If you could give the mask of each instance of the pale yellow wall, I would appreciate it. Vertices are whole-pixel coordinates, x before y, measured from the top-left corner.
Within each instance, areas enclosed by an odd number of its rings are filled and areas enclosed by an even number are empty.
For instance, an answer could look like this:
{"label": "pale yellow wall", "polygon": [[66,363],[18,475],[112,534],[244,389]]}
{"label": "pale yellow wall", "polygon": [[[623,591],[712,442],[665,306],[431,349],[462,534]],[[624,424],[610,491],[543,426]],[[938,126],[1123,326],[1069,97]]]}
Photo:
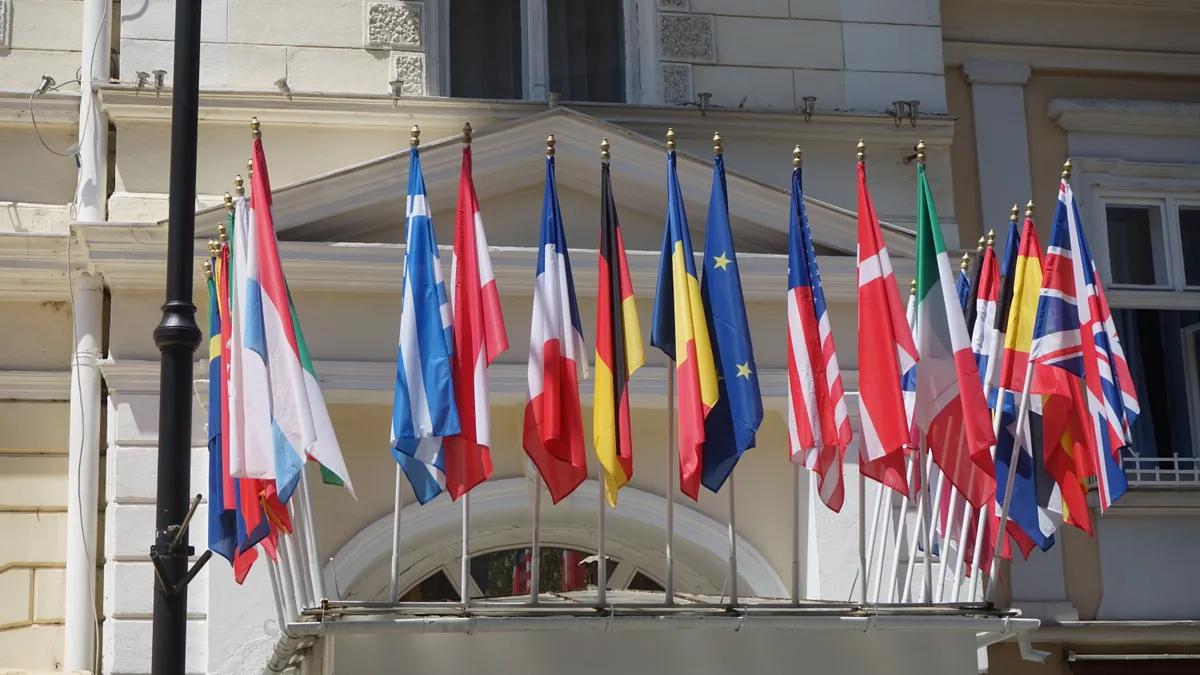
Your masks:
{"label": "pale yellow wall", "polygon": [[0,61],[0,90],[31,91],[38,86],[43,74],[50,75],[60,84],[74,79],[81,64],[80,53],[83,3],[71,0],[12,0],[10,8],[10,29],[11,48]]}
{"label": "pale yellow wall", "polygon": [[995,645],[988,648],[988,675],[1071,675],[1069,664],[1064,660],[1063,645],[1034,643],[1033,648],[1051,652],[1052,656],[1044,663],[1025,661],[1021,657],[1018,645],[1014,641]]}
{"label": "pale yellow wall", "polygon": [[69,303],[61,301],[26,302],[0,301],[0,339],[0,370],[55,370],[66,371],[69,367],[72,344],[72,325]]}
{"label": "pale yellow wall", "polygon": [[970,88],[960,67],[949,67],[946,71],[947,100],[950,114],[958,118],[950,151],[953,169],[952,176],[954,203],[959,224],[960,244],[964,249],[972,249],[971,245],[990,228],[995,229],[1003,236],[1003,225],[1007,214],[988,214],[987,219],[983,217],[979,190],[978,157],[975,143],[973,107]]}

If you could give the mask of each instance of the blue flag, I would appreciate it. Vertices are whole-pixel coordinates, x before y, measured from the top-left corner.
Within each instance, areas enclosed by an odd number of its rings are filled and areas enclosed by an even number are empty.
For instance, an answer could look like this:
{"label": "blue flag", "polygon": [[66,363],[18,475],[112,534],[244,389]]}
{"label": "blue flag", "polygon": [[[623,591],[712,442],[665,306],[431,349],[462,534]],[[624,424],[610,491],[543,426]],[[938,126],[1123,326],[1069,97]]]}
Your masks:
{"label": "blue flag", "polygon": [[420,504],[428,503],[445,489],[445,466],[442,437],[460,433],[461,427],[454,396],[450,359],[453,352],[452,319],[417,147],[412,147],[410,153],[407,211],[406,252],[395,393],[391,435],[392,454],[402,467]]}
{"label": "blue flag", "polygon": [[966,269],[962,269],[957,279],[956,289],[960,303],[964,312],[966,312],[970,299],[970,280]]}
{"label": "blue flag", "polygon": [[[226,473],[222,447],[222,418],[223,386],[221,333],[222,334],[217,286],[213,279],[209,278],[207,282],[210,303],[209,352],[210,360],[208,418],[209,482],[208,504],[209,532],[209,549],[233,563],[237,539],[235,511],[224,509],[224,482],[223,477]],[[216,268],[216,260],[212,258],[211,262]]]}
{"label": "blue flag", "polygon": [[718,400],[705,419],[705,439],[702,452],[702,485],[716,493],[731,473],[744,451],[755,446],[757,431],[763,419],[763,407],[728,211],[727,194],[723,156],[717,155],[714,160],[713,182],[707,221],[701,291],[718,379]]}

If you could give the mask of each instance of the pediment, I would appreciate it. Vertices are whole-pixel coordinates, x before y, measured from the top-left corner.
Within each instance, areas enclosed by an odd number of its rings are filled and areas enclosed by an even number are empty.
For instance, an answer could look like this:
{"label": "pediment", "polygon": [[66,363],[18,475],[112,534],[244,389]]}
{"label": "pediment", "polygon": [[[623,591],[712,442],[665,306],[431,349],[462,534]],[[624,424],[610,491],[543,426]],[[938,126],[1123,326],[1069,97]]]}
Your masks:
{"label": "pediment", "polygon": [[[521,120],[476,130],[473,136],[473,176],[491,246],[532,246],[536,240],[542,210],[545,138],[551,133],[556,139],[556,173],[568,239],[573,248],[593,248],[599,214],[600,169],[599,144],[603,137],[609,139],[614,193],[629,250],[658,250],[666,201],[664,143],[562,106]],[[279,239],[291,241],[403,242],[409,152],[405,150],[273,189],[274,214]],[[787,191],[727,170],[730,217],[739,249],[748,253],[786,253],[789,199]],[[450,245],[461,162],[461,135],[421,143],[422,165],[439,243]],[[805,204],[819,253],[854,255],[857,239],[856,214],[809,197]],[[702,247],[712,175],[712,161],[679,152],[677,167],[695,247]],[[894,256],[913,256],[915,248],[910,232],[885,226],[885,237]]]}

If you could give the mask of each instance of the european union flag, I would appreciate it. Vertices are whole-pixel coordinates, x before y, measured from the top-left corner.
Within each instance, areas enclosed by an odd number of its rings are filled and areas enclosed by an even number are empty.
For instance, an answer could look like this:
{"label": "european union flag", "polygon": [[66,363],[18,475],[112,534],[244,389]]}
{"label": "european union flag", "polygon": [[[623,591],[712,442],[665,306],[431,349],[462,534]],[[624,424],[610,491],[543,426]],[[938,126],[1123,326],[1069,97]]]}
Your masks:
{"label": "european union flag", "polygon": [[716,493],[731,473],[744,451],[755,446],[755,437],[763,418],[763,407],[728,211],[727,192],[723,157],[718,153],[714,160],[714,175],[707,221],[701,291],[718,377],[718,401],[706,418],[701,483],[710,490]]}

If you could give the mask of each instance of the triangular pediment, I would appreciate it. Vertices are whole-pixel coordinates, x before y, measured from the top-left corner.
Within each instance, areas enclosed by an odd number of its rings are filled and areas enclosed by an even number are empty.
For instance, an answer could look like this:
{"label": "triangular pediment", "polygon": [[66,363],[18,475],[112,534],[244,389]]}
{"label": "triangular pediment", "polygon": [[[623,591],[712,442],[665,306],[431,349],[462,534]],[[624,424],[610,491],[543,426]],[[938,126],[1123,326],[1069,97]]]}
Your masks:
{"label": "triangular pediment", "polygon": [[[666,201],[664,148],[662,142],[561,106],[524,119],[479,130],[472,135],[473,177],[492,246],[531,246],[535,244],[542,210],[546,135],[555,135],[556,173],[568,239],[573,248],[594,248],[599,210],[600,175],[599,144],[604,137],[610,142],[612,185],[629,250],[658,250]],[[407,149],[274,189],[273,200],[276,227],[280,240],[303,241],[402,242],[409,155]],[[727,170],[730,219],[740,251],[763,253],[787,253],[789,192]],[[440,244],[450,244],[462,157],[461,135],[421,143],[422,167]],[[853,212],[807,197],[805,206],[819,253],[854,255],[858,223]],[[695,248],[701,248],[712,181],[712,162],[679,152],[679,176]],[[911,233],[885,226],[885,238],[894,255],[913,256],[914,244]]]}

